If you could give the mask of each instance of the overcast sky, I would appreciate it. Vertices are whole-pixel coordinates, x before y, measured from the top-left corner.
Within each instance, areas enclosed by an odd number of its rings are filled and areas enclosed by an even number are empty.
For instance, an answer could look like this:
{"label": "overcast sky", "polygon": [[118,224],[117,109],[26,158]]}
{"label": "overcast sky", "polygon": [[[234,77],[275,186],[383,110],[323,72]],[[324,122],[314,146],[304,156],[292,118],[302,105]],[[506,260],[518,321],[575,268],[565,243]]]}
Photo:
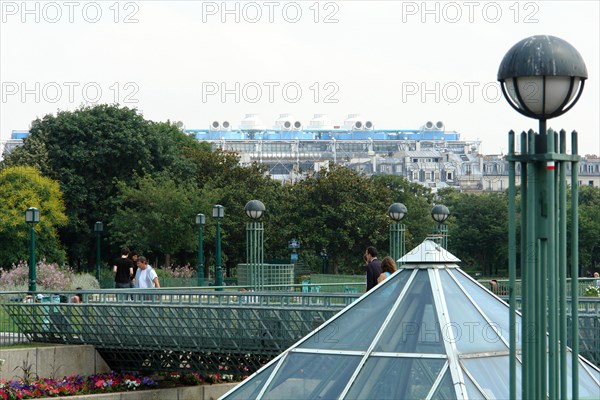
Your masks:
{"label": "overcast sky", "polygon": [[0,29],[0,133],[5,140],[13,129],[28,129],[32,119],[61,110],[73,110],[82,104],[117,103],[140,109],[147,119],[182,121],[186,128],[206,128],[212,120],[229,120],[235,129],[246,113],[258,113],[269,127],[281,113],[292,113],[306,125],[315,113],[327,113],[334,122],[341,124],[349,113],[360,113],[381,129],[416,129],[428,121],[443,121],[447,130],[461,132],[463,140],[482,140],[484,154],[507,152],[507,131],[537,129],[537,122],[515,112],[502,97],[496,79],[499,64],[507,51],[520,40],[532,35],[547,34],[560,37],[576,47],[586,62],[589,77],[579,103],[568,113],[548,122],[548,127],[579,131],[580,154],[600,154],[599,1],[459,1],[455,2],[417,1],[259,1],[255,2],[167,1],[0,1]]}

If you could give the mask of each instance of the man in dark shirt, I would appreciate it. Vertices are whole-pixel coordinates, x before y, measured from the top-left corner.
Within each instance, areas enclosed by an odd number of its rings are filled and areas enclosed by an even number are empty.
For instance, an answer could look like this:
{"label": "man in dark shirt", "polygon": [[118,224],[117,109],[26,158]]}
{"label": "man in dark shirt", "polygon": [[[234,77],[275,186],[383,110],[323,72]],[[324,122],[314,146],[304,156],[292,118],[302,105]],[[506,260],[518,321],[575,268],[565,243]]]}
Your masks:
{"label": "man in dark shirt", "polygon": [[377,278],[382,274],[381,265],[381,261],[377,257],[377,250],[374,246],[370,246],[366,249],[365,256],[365,261],[367,262],[366,269],[366,290],[367,292],[375,286],[377,285]]}
{"label": "man in dark shirt", "polygon": [[115,274],[115,288],[130,288],[130,282],[134,275],[133,274],[134,266],[132,261],[128,258],[129,250],[128,248],[121,248],[121,257],[117,258],[114,263],[113,270]]}

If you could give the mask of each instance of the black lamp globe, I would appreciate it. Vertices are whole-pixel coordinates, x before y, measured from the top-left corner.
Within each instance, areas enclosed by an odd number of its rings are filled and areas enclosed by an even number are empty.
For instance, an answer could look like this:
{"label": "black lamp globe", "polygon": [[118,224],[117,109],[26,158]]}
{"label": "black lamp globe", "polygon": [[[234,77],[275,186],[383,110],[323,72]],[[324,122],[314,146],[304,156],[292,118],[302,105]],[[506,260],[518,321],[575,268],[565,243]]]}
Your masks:
{"label": "black lamp globe", "polygon": [[397,222],[403,219],[404,217],[407,213],[407,208],[404,204],[400,203],[393,203],[389,208],[388,210],[388,214],[391,219]]}
{"label": "black lamp globe", "polygon": [[257,200],[251,200],[245,205],[244,209],[246,213],[249,217],[253,219],[257,219],[261,218],[266,209],[264,205],[261,201]]}
{"label": "black lamp globe", "polygon": [[502,92],[509,103],[514,109],[525,116],[541,120],[546,120],[563,114],[573,107],[581,95],[585,81],[588,76],[586,67],[582,57],[576,49],[567,42],[557,37],[546,35],[539,35],[527,38],[514,45],[505,55],[500,65],[497,78],[501,85]]}
{"label": "black lamp globe", "polygon": [[431,211],[431,215],[434,221],[438,223],[439,224],[441,224],[446,221],[450,213],[448,208],[444,205],[441,204],[434,206]]}

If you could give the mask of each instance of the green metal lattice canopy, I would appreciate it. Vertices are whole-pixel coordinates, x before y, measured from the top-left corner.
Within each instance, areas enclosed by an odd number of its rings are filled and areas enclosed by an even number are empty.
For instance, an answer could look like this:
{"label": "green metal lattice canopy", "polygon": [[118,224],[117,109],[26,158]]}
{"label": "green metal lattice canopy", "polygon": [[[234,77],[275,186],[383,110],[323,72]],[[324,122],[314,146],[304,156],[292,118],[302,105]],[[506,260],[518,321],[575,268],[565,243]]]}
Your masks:
{"label": "green metal lattice canopy", "polygon": [[[455,263],[461,261],[432,241],[427,240],[399,260],[405,263],[396,273],[301,340],[225,395],[223,399],[491,399],[509,399],[509,306],[468,276]],[[579,361],[580,398],[596,399],[600,390],[600,370],[580,356]],[[517,393],[521,393],[520,363],[517,374]],[[520,358],[521,340],[517,337],[517,354]],[[522,323],[518,314],[517,324]]]}

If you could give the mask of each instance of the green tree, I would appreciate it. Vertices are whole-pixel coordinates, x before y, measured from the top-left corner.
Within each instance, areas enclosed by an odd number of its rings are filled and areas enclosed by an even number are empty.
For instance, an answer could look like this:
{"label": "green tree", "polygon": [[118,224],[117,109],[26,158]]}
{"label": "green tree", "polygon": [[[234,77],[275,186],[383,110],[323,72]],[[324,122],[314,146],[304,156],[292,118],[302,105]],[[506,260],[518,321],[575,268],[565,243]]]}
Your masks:
{"label": "green tree", "polygon": [[580,265],[589,270],[599,270],[600,264],[600,188],[587,186],[581,186],[579,190],[579,257]]}
{"label": "green tree", "polygon": [[450,190],[442,193],[441,201],[449,208],[451,214],[447,222],[449,229],[449,250],[460,258],[466,266],[477,266],[485,276],[497,275],[500,270],[506,271],[507,266],[508,236],[507,232],[508,210],[508,201],[505,193],[490,193],[468,194],[460,193]]}
{"label": "green tree", "polygon": [[192,251],[196,246],[194,225],[195,215],[198,208],[198,195],[197,188],[190,182],[176,180],[167,173],[159,173],[154,175],[137,176],[133,185],[128,185],[122,182],[118,185],[119,191],[116,196],[118,208],[108,225],[111,232],[112,239],[117,243],[128,246],[147,255],[165,257],[165,266],[171,266],[171,255],[183,251]]}
{"label": "green tree", "polygon": [[[391,175],[376,175],[371,178],[377,188],[377,192],[385,194],[385,200],[382,205],[383,211],[387,213],[387,210],[392,203],[401,203],[406,206],[408,211],[407,215],[403,218],[402,223],[406,225],[406,250],[408,251],[421,243],[431,231],[433,222],[430,215],[433,199],[433,195],[430,189],[416,183],[410,182],[403,177]],[[393,222],[388,217],[389,223]],[[387,245],[389,249],[389,239]]]}
{"label": "green tree", "polygon": [[0,244],[0,267],[7,268],[21,260],[29,259],[29,227],[25,221],[25,210],[30,207],[36,207],[41,211],[40,222],[35,226],[36,238],[36,254],[39,259],[45,258],[51,262],[63,263],[65,259],[65,253],[61,246],[56,230],[67,223],[64,204],[58,182],[40,175],[39,171],[32,167],[9,167],[0,170]]}
{"label": "green tree", "polygon": [[199,145],[194,139],[187,136],[170,123],[156,123],[146,120],[135,110],[115,105],[98,105],[93,107],[84,106],[74,111],[62,111],[33,121],[29,136],[22,146],[8,156],[3,165],[38,165],[42,174],[59,181],[63,192],[69,222],[60,232],[61,238],[67,249],[70,262],[80,267],[82,262],[93,265],[92,227],[95,221],[109,221],[115,209],[115,199],[117,192],[116,182],[132,183],[134,174],[142,175],[157,171],[170,170],[173,175],[180,177],[193,174],[195,166],[181,153]]}
{"label": "green tree", "polygon": [[385,201],[385,194],[377,192],[375,185],[365,176],[342,166],[330,164],[329,169],[323,169],[317,174],[300,181],[288,188],[288,201],[283,211],[284,215],[290,216],[283,230],[288,234],[287,240],[293,236],[299,239],[305,251],[309,250],[316,254],[325,247],[328,254],[333,273],[362,273],[362,256],[366,247],[371,244],[379,248],[387,239],[387,221]]}

